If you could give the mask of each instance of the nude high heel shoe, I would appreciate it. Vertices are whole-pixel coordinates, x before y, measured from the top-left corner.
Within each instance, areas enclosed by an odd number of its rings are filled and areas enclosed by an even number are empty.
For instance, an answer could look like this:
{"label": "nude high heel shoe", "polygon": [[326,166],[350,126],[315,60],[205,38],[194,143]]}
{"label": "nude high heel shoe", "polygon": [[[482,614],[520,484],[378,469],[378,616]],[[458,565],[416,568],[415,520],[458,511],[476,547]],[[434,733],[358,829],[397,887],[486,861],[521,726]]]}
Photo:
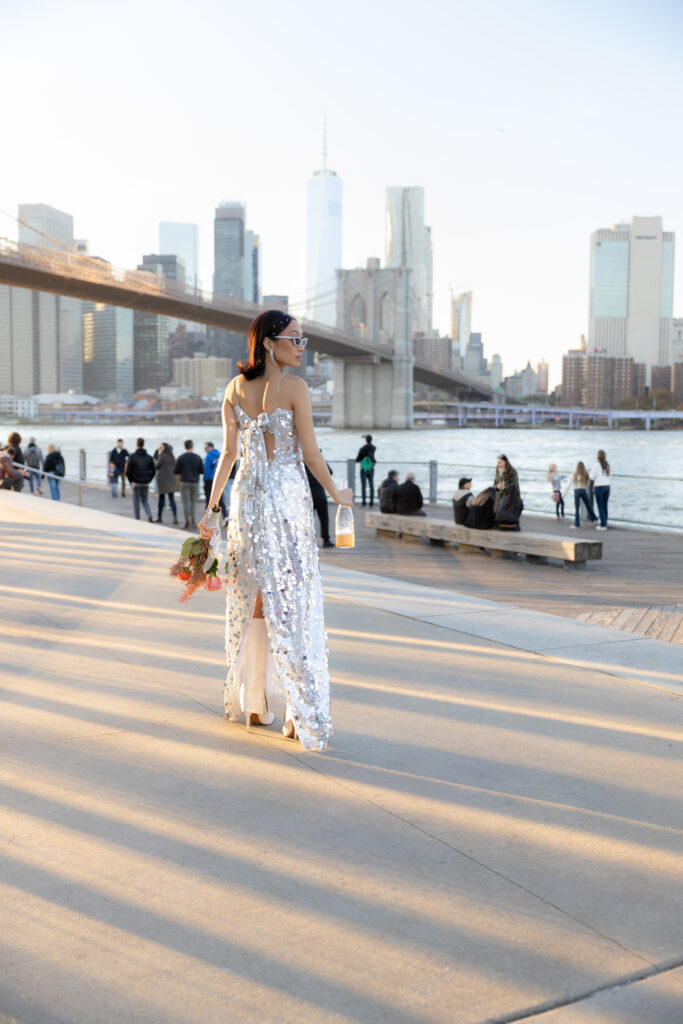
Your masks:
{"label": "nude high heel shoe", "polygon": [[286,708],[283,718],[282,734],[287,738],[298,739],[293,720],[291,717],[291,713],[289,708]]}
{"label": "nude high heel shoe", "polygon": [[274,714],[268,711],[265,689],[268,648],[268,638],[264,619],[251,619],[246,647],[243,653],[242,677],[243,681],[239,689],[240,705],[245,714],[247,729],[253,726],[266,726],[274,723]]}

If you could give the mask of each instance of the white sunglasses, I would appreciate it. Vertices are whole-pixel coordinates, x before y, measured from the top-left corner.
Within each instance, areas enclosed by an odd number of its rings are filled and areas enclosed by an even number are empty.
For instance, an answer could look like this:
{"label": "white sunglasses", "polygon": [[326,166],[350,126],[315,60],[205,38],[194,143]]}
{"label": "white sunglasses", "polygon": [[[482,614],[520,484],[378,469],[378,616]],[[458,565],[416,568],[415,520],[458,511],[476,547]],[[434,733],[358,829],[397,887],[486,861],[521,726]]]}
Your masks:
{"label": "white sunglasses", "polygon": [[287,340],[293,343],[296,348],[301,348],[306,349],[308,342],[308,337],[300,337],[284,335],[280,336],[274,336],[273,340]]}

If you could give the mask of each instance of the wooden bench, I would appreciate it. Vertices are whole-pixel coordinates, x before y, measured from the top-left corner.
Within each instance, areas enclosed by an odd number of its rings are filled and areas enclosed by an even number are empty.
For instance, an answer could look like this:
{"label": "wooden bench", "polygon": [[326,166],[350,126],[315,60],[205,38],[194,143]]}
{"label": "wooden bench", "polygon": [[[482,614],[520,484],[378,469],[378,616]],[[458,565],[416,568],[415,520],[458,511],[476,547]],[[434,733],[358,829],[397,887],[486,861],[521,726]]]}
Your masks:
{"label": "wooden bench", "polygon": [[602,558],[602,541],[591,541],[567,539],[548,534],[506,531],[502,530],[477,530],[447,522],[418,516],[408,516],[370,511],[365,514],[365,526],[376,528],[378,536],[416,537],[426,539],[432,544],[443,546],[450,544],[458,545],[459,551],[467,553],[487,551],[493,556],[502,557],[506,554],[524,554],[529,562],[552,559],[561,560],[566,568],[578,565],[585,566],[587,560],[598,560]]}

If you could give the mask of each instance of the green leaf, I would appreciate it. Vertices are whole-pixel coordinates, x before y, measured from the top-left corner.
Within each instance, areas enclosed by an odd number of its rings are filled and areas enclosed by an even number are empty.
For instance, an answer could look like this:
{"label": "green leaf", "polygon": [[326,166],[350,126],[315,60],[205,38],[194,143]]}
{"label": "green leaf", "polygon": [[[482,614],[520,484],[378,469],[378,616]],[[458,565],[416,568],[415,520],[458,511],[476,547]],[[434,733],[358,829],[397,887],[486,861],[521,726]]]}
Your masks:
{"label": "green leaf", "polygon": [[192,553],[192,549],[194,542],[194,538],[191,537],[186,539],[182,546],[181,551],[181,555],[184,557],[189,557]]}

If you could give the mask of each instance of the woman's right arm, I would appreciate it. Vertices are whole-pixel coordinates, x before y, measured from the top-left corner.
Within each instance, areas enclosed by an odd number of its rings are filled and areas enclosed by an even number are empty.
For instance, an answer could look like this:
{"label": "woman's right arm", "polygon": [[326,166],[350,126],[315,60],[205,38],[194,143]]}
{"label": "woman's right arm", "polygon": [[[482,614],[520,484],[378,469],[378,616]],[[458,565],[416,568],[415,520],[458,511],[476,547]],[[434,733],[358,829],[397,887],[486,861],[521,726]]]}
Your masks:
{"label": "woman's right arm", "polygon": [[292,404],[297,432],[305,464],[334,501],[342,505],[352,505],[353,496],[351,488],[340,489],[336,486],[318,446],[313,423],[310,396],[307,384],[298,377],[291,376],[287,378],[292,395]]}
{"label": "woman's right arm", "polygon": [[230,385],[227,387],[222,409],[223,429],[223,443],[221,455],[217,465],[207,509],[204,516],[198,525],[200,536],[210,538],[213,530],[206,523],[207,516],[218,502],[225,488],[230,473],[238,454],[239,436],[238,422],[232,405],[229,399]]}

